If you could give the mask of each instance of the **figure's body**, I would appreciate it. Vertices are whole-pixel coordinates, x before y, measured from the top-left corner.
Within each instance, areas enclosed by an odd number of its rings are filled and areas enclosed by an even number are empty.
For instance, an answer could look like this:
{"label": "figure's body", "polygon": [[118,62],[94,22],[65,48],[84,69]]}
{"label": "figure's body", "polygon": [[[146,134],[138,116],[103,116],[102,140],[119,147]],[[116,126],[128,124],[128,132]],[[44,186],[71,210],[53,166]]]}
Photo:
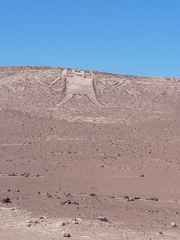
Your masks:
{"label": "figure's body", "polygon": [[[98,100],[96,96],[95,88],[94,83],[94,76],[93,72],[88,73],[88,74],[83,71],[79,71],[73,70],[69,71],[68,69],[63,69],[58,75],[53,82],[50,83],[50,85],[40,81],[38,77],[39,76],[35,76],[35,81],[39,83],[48,87],[53,85],[60,80],[65,79],[65,85],[64,92],[65,92],[64,96],[60,102],[54,106],[59,107],[66,103],[75,95],[86,95],[91,101],[93,103],[97,106],[102,107],[104,107]],[[126,80],[125,78],[117,80],[118,79],[115,79],[107,78],[102,80],[98,78],[98,82],[102,82],[100,83],[103,84],[105,88],[112,90],[114,90],[118,87],[124,84],[125,84]],[[59,92],[64,90],[62,89],[64,88],[53,88],[54,90]],[[129,93],[131,92],[126,91]]]}
{"label": "figure's body", "polygon": [[59,107],[61,106],[70,100],[74,95],[85,95],[96,105],[100,107],[103,107],[103,105],[101,105],[97,99],[95,94],[93,78],[85,78],[81,76],[72,75],[74,76],[66,78],[66,90],[64,98],[55,106]]}

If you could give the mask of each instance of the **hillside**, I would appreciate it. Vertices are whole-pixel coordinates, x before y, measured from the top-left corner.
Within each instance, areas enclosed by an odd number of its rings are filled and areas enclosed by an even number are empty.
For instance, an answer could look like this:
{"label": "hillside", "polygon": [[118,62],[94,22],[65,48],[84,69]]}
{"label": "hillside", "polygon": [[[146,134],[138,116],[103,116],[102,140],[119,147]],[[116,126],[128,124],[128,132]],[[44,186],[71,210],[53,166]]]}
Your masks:
{"label": "hillside", "polygon": [[[180,145],[180,79],[130,76],[79,70],[42,67],[6,67],[0,69],[0,193],[1,239],[17,239],[21,237],[25,239],[61,239],[64,231],[69,231],[74,239],[86,238],[91,239],[179,239],[180,230],[180,220],[179,216],[180,198],[179,184],[180,180],[180,161],[179,157]],[[101,214],[107,218],[108,222],[96,220]],[[27,220],[36,219],[27,228]],[[82,219],[76,224],[71,220],[75,218]],[[171,227],[173,221],[178,227]],[[16,223],[12,223],[12,218],[16,219]],[[15,208],[7,211],[6,208]],[[8,196],[10,203],[6,202]]]}

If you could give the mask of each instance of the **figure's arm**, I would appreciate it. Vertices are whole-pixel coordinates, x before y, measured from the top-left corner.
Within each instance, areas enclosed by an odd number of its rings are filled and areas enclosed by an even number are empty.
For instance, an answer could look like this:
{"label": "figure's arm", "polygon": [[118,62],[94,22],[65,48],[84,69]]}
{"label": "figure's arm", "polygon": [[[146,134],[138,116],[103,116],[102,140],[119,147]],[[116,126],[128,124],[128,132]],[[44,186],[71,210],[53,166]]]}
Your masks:
{"label": "figure's arm", "polygon": [[117,83],[116,83],[114,87],[115,88],[124,84],[126,80],[127,79],[122,79],[125,81]]}
{"label": "figure's arm", "polygon": [[124,84],[126,80],[127,79],[122,79],[125,80],[122,82],[118,82],[113,86],[108,85],[106,82],[102,82],[101,80],[101,82],[104,86],[108,88],[113,89]]}
{"label": "figure's arm", "polygon": [[58,77],[52,82],[51,81],[51,85],[53,85],[58,81],[60,80],[61,76],[60,77],[58,73]]}

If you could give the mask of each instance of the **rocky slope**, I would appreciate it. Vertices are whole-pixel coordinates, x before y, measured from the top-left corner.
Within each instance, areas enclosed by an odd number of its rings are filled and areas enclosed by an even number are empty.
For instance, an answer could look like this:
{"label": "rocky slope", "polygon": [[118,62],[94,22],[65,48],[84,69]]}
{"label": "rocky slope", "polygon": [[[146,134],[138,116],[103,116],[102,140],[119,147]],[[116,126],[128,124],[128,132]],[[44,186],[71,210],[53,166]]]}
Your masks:
{"label": "rocky slope", "polygon": [[[43,224],[32,224],[29,229],[24,222],[23,213],[19,210],[25,210],[32,213],[36,220],[43,216],[48,217],[54,233],[47,235],[45,239],[61,239],[67,227],[72,234],[72,239],[78,239],[85,236],[92,239],[178,239],[180,223],[180,193],[179,189],[180,175],[180,161],[179,157],[180,145],[180,79],[138,77],[69,69],[38,67],[8,67],[0,69],[0,198],[1,216],[9,220],[1,224],[1,234],[8,239],[18,239],[17,235],[12,233],[27,234],[25,239],[40,239],[38,234],[47,230]],[[60,227],[57,231],[56,227],[58,221],[65,221],[65,227]],[[79,223],[71,225],[74,218],[81,219]],[[98,216],[105,216],[108,222],[99,220]],[[4,207],[16,209],[9,212],[5,211]],[[17,225],[10,223],[13,217],[16,219]],[[23,224],[20,232],[18,222]],[[172,221],[177,225],[175,227],[171,226]],[[6,228],[10,229],[7,234]],[[12,211],[17,211],[11,215]]]}

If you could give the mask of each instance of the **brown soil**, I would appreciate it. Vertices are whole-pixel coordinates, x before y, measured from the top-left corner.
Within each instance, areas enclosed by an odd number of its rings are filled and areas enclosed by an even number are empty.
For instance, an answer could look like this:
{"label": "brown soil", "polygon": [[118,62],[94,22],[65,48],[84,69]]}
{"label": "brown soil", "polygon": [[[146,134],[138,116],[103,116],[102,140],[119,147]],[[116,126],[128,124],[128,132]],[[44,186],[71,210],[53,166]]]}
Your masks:
{"label": "brown soil", "polygon": [[[180,79],[154,78],[128,76],[55,68],[19,67],[0,68],[0,239],[64,239],[63,234],[68,231],[73,239],[179,239],[180,229],[180,192],[179,187],[180,173]],[[177,226],[171,227],[173,221]]]}

